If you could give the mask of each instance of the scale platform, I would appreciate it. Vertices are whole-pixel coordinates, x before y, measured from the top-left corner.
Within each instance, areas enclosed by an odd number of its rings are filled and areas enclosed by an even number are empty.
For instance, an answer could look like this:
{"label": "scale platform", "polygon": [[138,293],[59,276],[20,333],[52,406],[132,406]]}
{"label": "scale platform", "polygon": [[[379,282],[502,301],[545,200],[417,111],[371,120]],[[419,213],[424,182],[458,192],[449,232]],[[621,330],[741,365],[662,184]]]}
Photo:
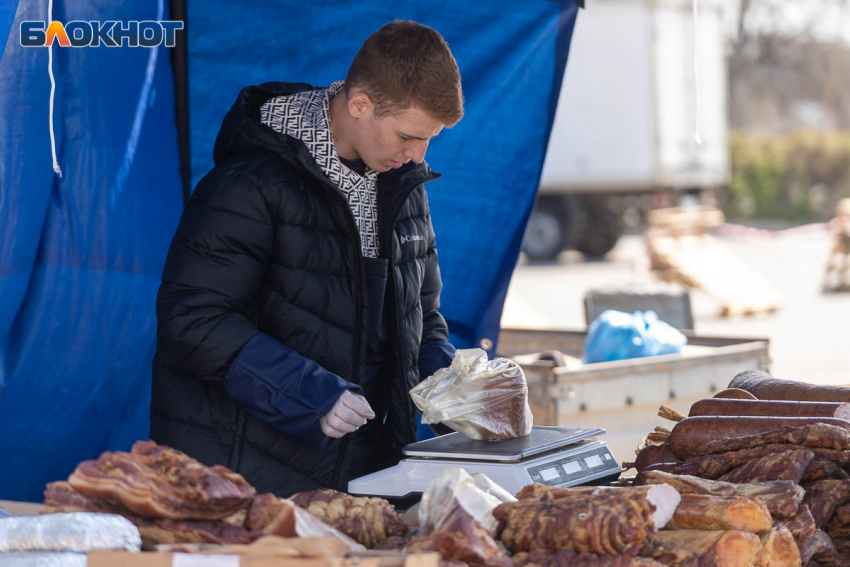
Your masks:
{"label": "scale platform", "polygon": [[433,476],[445,468],[462,467],[470,474],[481,472],[507,491],[515,494],[526,485],[534,483],[558,486],[574,486],[610,478],[614,479],[620,474],[620,467],[605,443],[594,438],[606,432],[601,428],[594,429],[534,426],[530,435],[520,438],[491,441],[474,440],[459,433],[454,433],[411,444],[402,450],[407,457],[395,466],[349,481],[348,492],[359,495],[398,499],[411,498],[424,492]]}

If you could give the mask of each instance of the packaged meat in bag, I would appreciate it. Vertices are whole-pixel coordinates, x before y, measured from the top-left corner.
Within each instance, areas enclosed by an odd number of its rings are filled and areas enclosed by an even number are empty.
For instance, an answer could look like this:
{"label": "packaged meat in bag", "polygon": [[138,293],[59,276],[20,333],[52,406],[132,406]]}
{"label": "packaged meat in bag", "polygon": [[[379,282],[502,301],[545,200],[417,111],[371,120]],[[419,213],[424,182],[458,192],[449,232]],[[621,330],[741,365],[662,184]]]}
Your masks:
{"label": "packaged meat in bag", "polygon": [[533,424],[533,418],[528,402],[528,390],[525,376],[519,365],[513,361],[503,358],[488,360],[486,352],[481,349],[457,350],[451,366],[438,371],[410,391],[411,398],[422,413],[422,423],[429,424],[441,423],[471,438],[479,440],[491,440],[521,437],[530,434]]}
{"label": "packaged meat in bag", "polygon": [[0,553],[0,564],[4,567],[87,567],[87,559],[86,554],[74,552],[14,552]]}
{"label": "packaged meat in bag", "polygon": [[409,535],[410,529],[401,516],[388,501],[380,498],[355,496],[330,489],[320,489],[293,494],[290,498],[293,503],[325,523],[370,549],[390,538],[395,538],[395,541],[403,541]]}
{"label": "packaged meat in bag", "polygon": [[493,481],[487,476],[482,473],[473,473],[471,476],[477,487],[486,493],[495,497],[502,502],[513,502],[517,501],[517,497],[512,494]]}
{"label": "packaged meat in bag", "polygon": [[418,537],[407,543],[404,548],[406,553],[418,553],[437,552],[441,554],[443,567],[461,566],[476,567],[514,567],[511,559],[489,533],[473,518],[461,510],[457,509],[441,527],[427,536]]}
{"label": "packaged meat in bag", "polygon": [[255,497],[248,509],[248,513],[244,523],[245,528],[252,530],[261,530],[267,534],[290,538],[294,537],[307,538],[327,538],[337,540],[343,543],[347,550],[360,552],[365,551],[365,547],[338,530],[322,521],[306,510],[298,506],[291,500],[277,497],[269,492]]}
{"label": "packaged meat in bag", "polygon": [[0,520],[0,553],[11,552],[50,551],[83,552],[98,550],[122,549],[133,552],[141,550],[141,538],[138,530],[128,519],[112,514],[74,513],[39,516],[10,516]]}
{"label": "packaged meat in bag", "polygon": [[[418,512],[420,534],[424,536],[429,535],[444,525],[458,512],[464,512],[475,520],[491,535],[496,535],[497,523],[491,511],[505,501],[515,502],[516,498],[504,491],[498,496],[482,489],[481,485],[492,484],[491,480],[482,474],[478,479],[474,478],[461,468],[448,468],[441,471],[434,476],[422,496]],[[506,500],[502,499],[504,493]]]}

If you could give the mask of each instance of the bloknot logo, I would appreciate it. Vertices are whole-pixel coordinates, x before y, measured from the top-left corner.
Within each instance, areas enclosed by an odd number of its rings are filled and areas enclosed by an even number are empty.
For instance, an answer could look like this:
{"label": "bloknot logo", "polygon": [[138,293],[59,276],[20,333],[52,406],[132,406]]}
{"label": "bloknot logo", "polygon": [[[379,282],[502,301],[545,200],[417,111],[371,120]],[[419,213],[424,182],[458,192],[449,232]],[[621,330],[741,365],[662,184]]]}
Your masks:
{"label": "bloknot logo", "polygon": [[60,47],[156,47],[164,43],[166,47],[175,47],[176,31],[184,29],[184,23],[180,21],[86,21],[76,20],[65,23],[53,20],[48,24],[44,21],[25,21],[21,23],[20,44],[25,47],[35,47],[52,46],[55,40]]}

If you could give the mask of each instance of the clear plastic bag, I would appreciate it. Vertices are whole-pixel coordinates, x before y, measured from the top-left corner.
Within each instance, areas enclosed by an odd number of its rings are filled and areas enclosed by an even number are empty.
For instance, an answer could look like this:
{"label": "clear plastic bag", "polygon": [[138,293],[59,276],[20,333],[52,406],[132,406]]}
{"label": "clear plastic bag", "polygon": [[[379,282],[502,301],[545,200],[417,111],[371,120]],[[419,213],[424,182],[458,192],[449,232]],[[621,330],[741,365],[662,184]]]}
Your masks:
{"label": "clear plastic bag", "polygon": [[420,534],[426,536],[438,529],[458,513],[467,513],[494,537],[498,523],[492,515],[492,510],[504,502],[517,500],[483,474],[476,473],[476,479],[461,468],[449,468],[441,471],[434,476],[423,494],[418,512]]}
{"label": "clear plastic bag", "polygon": [[139,551],[141,547],[141,539],[138,528],[122,516],[111,514],[85,513],[66,513],[37,516],[10,516],[0,520],[0,552],[58,551],[79,552],[98,550],[123,549],[129,551]]}
{"label": "clear plastic bag", "polygon": [[0,564],[4,567],[87,567],[87,557],[85,553],[67,552],[29,552],[16,552],[0,553]]}
{"label": "clear plastic bag", "polygon": [[481,349],[466,349],[457,351],[451,365],[447,368],[439,370],[410,391],[411,398],[422,413],[422,423],[427,424],[441,423],[471,438],[481,440],[507,439],[528,435],[532,430],[533,418],[528,402],[528,390],[524,373],[518,364],[505,358],[488,359],[485,351]]}
{"label": "clear plastic bag", "polygon": [[512,502],[516,502],[517,498],[492,480],[487,476],[482,473],[474,473],[471,475],[477,487],[486,493],[497,498],[501,503]]}
{"label": "clear plastic bag", "polygon": [[343,533],[335,528],[323,522],[314,516],[309,512],[299,507],[288,500],[283,500],[288,504],[292,505],[295,519],[294,526],[295,532],[299,538],[329,538],[341,541],[347,546],[349,551],[356,551],[361,552],[366,550],[366,548]]}

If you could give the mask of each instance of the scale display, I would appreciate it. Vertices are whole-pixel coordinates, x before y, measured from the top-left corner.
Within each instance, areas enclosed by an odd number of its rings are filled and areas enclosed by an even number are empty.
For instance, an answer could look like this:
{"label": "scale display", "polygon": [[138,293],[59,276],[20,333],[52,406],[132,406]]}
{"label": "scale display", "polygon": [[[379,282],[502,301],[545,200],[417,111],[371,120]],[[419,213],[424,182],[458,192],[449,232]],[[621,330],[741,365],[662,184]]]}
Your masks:
{"label": "scale display", "polygon": [[586,453],[564,457],[556,460],[530,467],[526,469],[532,482],[542,484],[556,486],[566,486],[589,479],[590,477],[597,478],[611,474],[612,469],[618,468],[607,446],[601,445]]}

